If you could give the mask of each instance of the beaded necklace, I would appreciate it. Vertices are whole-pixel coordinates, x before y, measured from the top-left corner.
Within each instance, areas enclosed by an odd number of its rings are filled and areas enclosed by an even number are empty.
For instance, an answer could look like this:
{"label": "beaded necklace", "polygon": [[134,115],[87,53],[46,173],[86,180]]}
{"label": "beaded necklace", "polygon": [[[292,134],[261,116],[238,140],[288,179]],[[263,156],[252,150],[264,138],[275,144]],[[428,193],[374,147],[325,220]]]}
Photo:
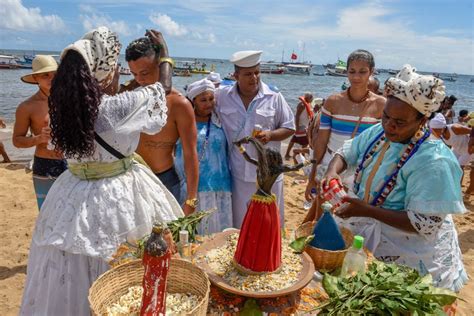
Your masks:
{"label": "beaded necklace", "polygon": [[206,134],[204,142],[202,147],[200,151],[199,160],[197,161],[201,162],[204,157],[206,149],[207,146],[209,141],[211,120],[211,116],[209,116],[209,118],[207,122],[206,130]]}
{"label": "beaded necklace", "polygon": [[[411,157],[416,153],[420,146],[431,134],[429,129],[426,129],[421,138],[413,137],[400,159],[394,171],[391,175],[385,182],[381,189],[377,193],[371,203],[374,206],[382,205],[395,186],[398,174],[400,170]],[[386,140],[384,130],[377,135],[377,136],[370,144],[367,148],[364,154],[364,157],[356,169],[354,181],[354,192],[358,194],[362,177],[362,172],[371,162],[376,153],[381,150]]]}
{"label": "beaded necklace", "polygon": [[368,98],[370,94],[370,90],[367,90],[365,95],[358,101],[355,101],[352,97],[350,93],[350,88],[351,90],[350,86],[347,91],[347,94],[350,101],[356,104],[359,104],[363,102],[368,99]]}

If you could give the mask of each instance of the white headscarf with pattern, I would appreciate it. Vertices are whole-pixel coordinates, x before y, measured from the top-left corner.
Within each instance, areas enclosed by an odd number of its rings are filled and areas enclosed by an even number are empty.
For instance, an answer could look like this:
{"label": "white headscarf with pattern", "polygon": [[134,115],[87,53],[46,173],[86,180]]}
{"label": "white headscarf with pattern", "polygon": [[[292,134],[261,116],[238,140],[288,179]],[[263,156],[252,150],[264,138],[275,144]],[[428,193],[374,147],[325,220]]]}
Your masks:
{"label": "white headscarf with pattern", "polygon": [[69,50],[74,50],[81,54],[88,65],[90,70],[93,75],[103,86],[107,86],[111,83],[121,49],[121,45],[116,34],[103,25],[85,34],[81,39],[66,47],[61,54],[61,60]]}
{"label": "white headscarf with pattern", "polygon": [[409,65],[404,65],[396,77],[389,78],[385,83],[385,96],[393,96],[411,105],[418,111],[428,117],[434,112],[438,110],[442,101],[445,96],[445,87],[442,80],[430,75],[421,75],[416,73],[416,69]]}

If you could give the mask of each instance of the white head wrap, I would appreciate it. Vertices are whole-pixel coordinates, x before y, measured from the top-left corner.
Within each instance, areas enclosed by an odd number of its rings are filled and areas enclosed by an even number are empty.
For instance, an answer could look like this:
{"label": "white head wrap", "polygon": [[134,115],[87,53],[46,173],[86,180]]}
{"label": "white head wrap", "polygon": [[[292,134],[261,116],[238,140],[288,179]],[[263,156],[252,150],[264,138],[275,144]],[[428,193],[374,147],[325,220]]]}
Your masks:
{"label": "white head wrap", "polygon": [[445,96],[445,87],[443,81],[430,75],[420,75],[416,73],[416,69],[409,65],[404,65],[396,77],[389,78],[385,83],[385,96],[393,96],[411,105],[418,111],[426,116],[429,116],[439,108],[441,103]]}
{"label": "white head wrap", "polygon": [[446,120],[443,114],[439,113],[434,117],[434,118],[430,120],[429,125],[430,128],[433,129],[444,129],[446,126],[447,125]]}
{"label": "white head wrap", "polygon": [[195,97],[202,93],[206,91],[210,91],[214,92],[215,91],[215,87],[213,83],[209,80],[207,79],[203,79],[192,83],[188,85],[186,92],[186,96],[192,101]]}
{"label": "white head wrap", "polygon": [[214,83],[220,83],[222,82],[220,74],[215,72],[211,72],[207,77],[207,79]]}
{"label": "white head wrap", "polygon": [[81,39],[66,47],[61,54],[61,60],[70,49],[80,53],[88,65],[91,72],[95,78],[105,86],[107,86],[111,82],[113,78],[112,74],[115,70],[118,59],[120,53],[121,45],[116,34],[104,26],[95,29],[85,34]]}

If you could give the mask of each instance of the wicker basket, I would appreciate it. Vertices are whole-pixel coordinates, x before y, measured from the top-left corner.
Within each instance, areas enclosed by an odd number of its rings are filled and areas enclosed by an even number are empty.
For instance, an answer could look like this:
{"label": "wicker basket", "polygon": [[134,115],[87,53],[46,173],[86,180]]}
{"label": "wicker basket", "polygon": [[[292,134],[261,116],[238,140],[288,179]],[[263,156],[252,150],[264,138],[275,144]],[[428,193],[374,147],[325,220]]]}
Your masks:
{"label": "wicker basket", "polygon": [[[89,297],[88,297],[93,315],[103,315],[107,313],[107,308],[119,300],[121,296],[125,295],[128,291],[129,287],[141,285],[144,271],[141,260],[137,260],[120,265],[110,270],[101,275],[93,284],[89,290]],[[190,312],[186,315],[200,315],[205,316],[207,312],[210,287],[210,283],[206,274],[198,267],[187,261],[173,258],[170,265],[170,269],[168,273],[167,290],[168,293],[190,293],[196,295],[201,298],[200,303]]]}
{"label": "wicker basket", "polygon": [[[340,227],[342,235],[345,241],[346,249],[337,251],[325,250],[313,247],[308,244],[305,248],[305,252],[310,256],[313,261],[316,270],[321,270],[330,271],[341,267],[346,253],[347,253],[348,248],[352,246],[354,236],[350,230],[344,227]],[[313,229],[315,225],[315,222],[307,222],[298,227],[295,233],[295,237],[297,238],[311,235]]]}

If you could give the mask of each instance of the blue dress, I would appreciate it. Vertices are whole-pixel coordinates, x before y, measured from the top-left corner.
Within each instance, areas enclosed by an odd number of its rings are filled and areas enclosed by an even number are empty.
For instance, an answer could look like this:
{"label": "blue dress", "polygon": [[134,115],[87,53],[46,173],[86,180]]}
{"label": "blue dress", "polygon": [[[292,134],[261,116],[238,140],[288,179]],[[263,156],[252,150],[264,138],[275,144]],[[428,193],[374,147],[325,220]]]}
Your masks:
{"label": "blue dress", "polygon": [[[396,211],[406,212],[417,233],[410,233],[390,226],[371,218],[354,217],[343,221],[354,233],[366,237],[372,251],[378,259],[406,265],[419,270],[421,274],[431,273],[436,285],[458,291],[468,279],[464,269],[456,230],[451,214],[459,214],[465,212],[460,184],[462,172],[456,159],[451,150],[439,139],[429,138],[421,144],[417,151],[400,170],[394,189],[380,207]],[[360,187],[357,196],[363,200],[366,190],[369,190],[369,203],[393,172],[408,144],[390,142],[390,146],[386,152],[369,189],[365,186],[380,152],[376,153],[370,163],[362,172]],[[366,149],[383,129],[381,124],[377,124],[353,139],[346,141],[338,153],[343,157],[349,168],[355,169],[362,160]]]}
{"label": "blue dress", "polygon": [[[204,219],[198,230],[202,234],[219,232],[226,228],[232,227],[231,177],[228,162],[228,151],[226,139],[223,129],[212,122],[197,122],[197,150],[199,162],[199,178],[198,193],[199,203],[198,210],[207,210],[214,207],[218,210],[206,219]],[[175,165],[182,179],[185,179],[183,150],[181,142],[177,142]],[[205,141],[208,133],[208,142]]]}

